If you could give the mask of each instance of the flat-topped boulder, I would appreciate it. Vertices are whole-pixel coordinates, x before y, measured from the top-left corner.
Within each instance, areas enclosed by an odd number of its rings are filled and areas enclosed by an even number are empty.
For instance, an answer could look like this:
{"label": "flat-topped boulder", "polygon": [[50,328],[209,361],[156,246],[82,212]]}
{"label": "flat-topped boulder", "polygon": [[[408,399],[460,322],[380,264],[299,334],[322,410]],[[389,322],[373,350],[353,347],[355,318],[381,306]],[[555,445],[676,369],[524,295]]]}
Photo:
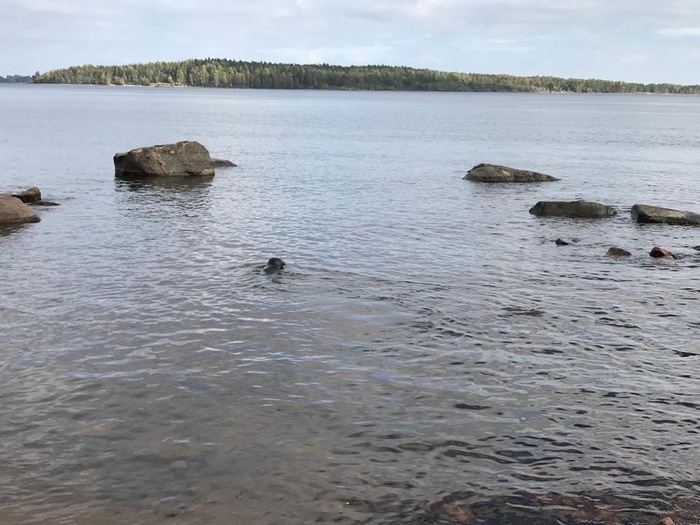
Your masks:
{"label": "flat-topped boulder", "polygon": [[700,225],[700,214],[691,212],[640,204],[635,204],[631,210],[632,218],[639,223],[662,223],[676,225]]}
{"label": "flat-topped boulder", "polygon": [[118,153],[114,156],[115,176],[121,178],[162,177],[213,177],[215,173],[213,162],[208,150],[201,144],[195,141],[181,141],[173,144],[158,145],[134,149],[125,153]]}
{"label": "flat-topped boulder", "polygon": [[513,168],[504,166],[483,163],[474,166],[463,179],[477,182],[494,183],[521,183],[558,181],[558,179],[552,176],[532,171]]}
{"label": "flat-topped boulder", "polygon": [[41,218],[27,205],[18,198],[8,194],[0,194],[0,224],[15,224],[39,222]]}
{"label": "flat-topped boulder", "polygon": [[528,212],[537,216],[548,216],[578,218],[602,218],[614,216],[618,213],[615,208],[595,202],[580,200],[574,201],[541,201],[536,203]]}

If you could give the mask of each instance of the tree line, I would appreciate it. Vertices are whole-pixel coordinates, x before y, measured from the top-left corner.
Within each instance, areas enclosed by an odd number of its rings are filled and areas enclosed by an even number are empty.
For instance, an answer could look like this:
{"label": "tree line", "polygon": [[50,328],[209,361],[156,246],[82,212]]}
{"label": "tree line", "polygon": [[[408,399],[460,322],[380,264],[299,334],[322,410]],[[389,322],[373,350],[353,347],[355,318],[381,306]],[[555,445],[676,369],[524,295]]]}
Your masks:
{"label": "tree line", "polygon": [[119,85],[154,85],[235,88],[359,90],[480,92],[565,92],[588,93],[661,93],[700,94],[700,85],[652,84],[630,83],[596,79],[567,79],[549,76],[522,76],[450,72],[394,66],[338,66],[326,64],[309,65],[254,62],[207,58],[172,62],[157,62],[117,66],[102,66],[86,65],[35,73],[33,83]]}
{"label": "tree line", "polygon": [[32,76],[16,75],[10,75],[4,76],[0,75],[0,83],[28,83],[32,82],[33,78]]}

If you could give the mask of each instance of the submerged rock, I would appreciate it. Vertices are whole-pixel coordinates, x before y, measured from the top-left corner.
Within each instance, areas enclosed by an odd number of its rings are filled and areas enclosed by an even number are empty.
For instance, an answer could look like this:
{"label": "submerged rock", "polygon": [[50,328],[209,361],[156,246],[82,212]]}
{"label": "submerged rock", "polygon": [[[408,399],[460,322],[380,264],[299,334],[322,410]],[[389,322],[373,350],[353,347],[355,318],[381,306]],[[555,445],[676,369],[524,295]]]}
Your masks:
{"label": "submerged rock", "polygon": [[125,153],[118,153],[114,156],[115,176],[121,178],[158,177],[213,177],[215,173],[212,159],[207,149],[201,144],[195,141],[182,141],[174,144],[158,145],[148,147],[138,148]]}
{"label": "submerged rock", "polygon": [[40,218],[28,205],[18,198],[8,194],[0,194],[0,224],[15,224],[39,222]]}
{"label": "submerged rock", "polygon": [[215,168],[220,167],[222,168],[227,167],[237,167],[237,165],[231,161],[230,160],[213,158],[212,158],[211,166]]}
{"label": "submerged rock", "polygon": [[601,218],[613,216],[618,213],[615,208],[594,202],[580,200],[576,201],[541,201],[535,204],[528,212],[537,216],[553,216],[575,218]]}
{"label": "submerged rock", "polygon": [[670,251],[664,248],[658,247],[653,247],[651,251],[650,252],[650,256],[655,258],[659,258],[668,257],[675,258],[675,255]]}
{"label": "submerged rock", "polygon": [[477,182],[496,183],[506,183],[513,182],[518,183],[558,181],[558,179],[549,175],[531,171],[512,168],[504,166],[483,163],[474,166],[463,179]]}
{"label": "submerged rock", "polygon": [[700,214],[672,209],[646,205],[640,204],[635,204],[631,210],[632,218],[639,223],[662,223],[676,225],[700,225]]}
{"label": "submerged rock", "polygon": [[610,247],[607,252],[606,254],[607,256],[622,257],[631,256],[630,252],[622,248],[616,247]]}
{"label": "submerged rock", "polygon": [[32,187],[17,193],[12,194],[13,197],[19,198],[22,202],[30,204],[34,206],[58,206],[59,204],[55,202],[43,200],[40,189],[36,187]]}
{"label": "submerged rock", "polygon": [[572,240],[560,238],[558,238],[555,240],[555,244],[559,246],[566,246],[572,244],[573,242]]}

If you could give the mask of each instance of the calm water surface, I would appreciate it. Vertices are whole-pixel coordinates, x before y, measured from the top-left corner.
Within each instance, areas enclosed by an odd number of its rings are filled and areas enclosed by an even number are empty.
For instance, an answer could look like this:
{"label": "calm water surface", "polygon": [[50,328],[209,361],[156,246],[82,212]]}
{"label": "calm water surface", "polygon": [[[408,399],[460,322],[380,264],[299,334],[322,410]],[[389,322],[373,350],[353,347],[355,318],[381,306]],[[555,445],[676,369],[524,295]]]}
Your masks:
{"label": "calm water surface", "polygon": [[[300,92],[0,85],[0,191],[36,186],[60,207],[40,209],[41,223],[0,231],[0,522],[16,524],[210,524],[656,523],[662,515],[690,525],[700,519],[700,344],[700,228],[635,225],[628,214],[633,203],[644,203],[699,211],[700,97],[648,96]],[[217,157],[232,159],[240,165],[199,184],[128,183],[114,180],[112,155],[121,150],[184,139],[200,140]],[[480,185],[461,180],[468,169],[483,161],[553,173],[561,182],[536,185]],[[619,208],[618,217],[596,221],[535,218],[527,212],[536,201],[578,199],[596,200]],[[288,270],[274,278],[258,272],[271,255],[285,258]],[[678,260],[653,260],[646,254],[656,244],[680,254]],[[618,261],[604,255],[613,244],[631,250],[632,257]],[[556,237],[577,239],[574,245],[557,247]]]}

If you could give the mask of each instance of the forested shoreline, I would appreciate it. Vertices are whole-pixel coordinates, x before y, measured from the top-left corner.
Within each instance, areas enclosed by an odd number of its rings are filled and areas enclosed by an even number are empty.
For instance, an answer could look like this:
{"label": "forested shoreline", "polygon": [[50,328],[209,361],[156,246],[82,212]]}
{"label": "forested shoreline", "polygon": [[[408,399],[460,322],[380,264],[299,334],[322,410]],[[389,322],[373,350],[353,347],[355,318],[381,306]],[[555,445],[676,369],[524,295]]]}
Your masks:
{"label": "forested shoreline", "polygon": [[700,94],[700,85],[652,84],[631,83],[596,79],[569,79],[547,76],[521,76],[451,72],[391,66],[337,66],[325,64],[308,65],[242,61],[206,58],[172,62],[157,62],[119,66],[100,66],[86,65],[36,73],[32,78],[33,83],[71,84],[214,87],[231,88],[348,90],[427,91],[462,92],[566,92],[589,93],[657,93]]}
{"label": "forested shoreline", "polygon": [[0,83],[28,83],[32,82],[34,77],[30,76],[18,75],[10,75],[4,76],[0,75]]}

